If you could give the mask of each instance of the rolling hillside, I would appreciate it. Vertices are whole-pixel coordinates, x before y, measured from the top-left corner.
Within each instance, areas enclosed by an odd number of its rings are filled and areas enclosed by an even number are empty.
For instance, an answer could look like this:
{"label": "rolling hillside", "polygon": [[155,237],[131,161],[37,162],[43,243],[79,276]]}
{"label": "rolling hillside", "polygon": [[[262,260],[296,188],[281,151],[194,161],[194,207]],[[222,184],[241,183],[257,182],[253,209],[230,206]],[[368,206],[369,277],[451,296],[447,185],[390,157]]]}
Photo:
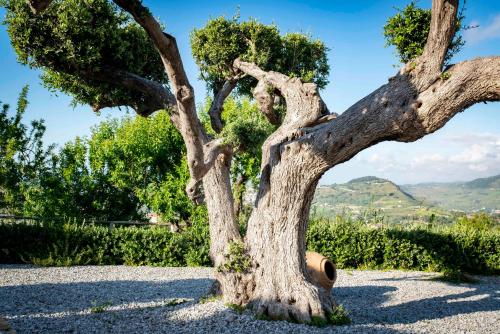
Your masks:
{"label": "rolling hillside", "polygon": [[427,203],[439,206],[448,210],[456,210],[468,212],[472,212],[482,210],[489,212],[494,212],[500,209],[500,175],[490,177],[477,179],[469,182],[441,183],[434,183],[410,185],[405,185],[400,187],[415,197],[425,201]]}
{"label": "rolling hillside", "polygon": [[445,220],[452,217],[453,211],[463,211],[468,213],[480,210],[484,210],[491,213],[499,213],[500,207],[500,175],[488,178],[478,179],[468,182],[442,183],[434,183],[399,186],[388,180],[371,176],[355,179],[343,184],[335,184],[327,186],[319,186],[316,191],[312,209],[312,213],[324,216],[333,216],[339,213],[346,213],[356,216],[379,214],[383,215],[388,221],[400,221],[404,220],[417,221],[428,221],[430,216],[434,214],[436,218]]}
{"label": "rolling hillside", "polygon": [[384,215],[388,221],[399,221],[403,219],[416,220],[423,220],[427,221],[432,214],[437,216],[448,217],[449,213],[444,210],[424,204],[409,193],[391,181],[371,176],[361,178],[352,180],[344,184],[336,184],[328,186],[321,186],[317,188],[313,203],[312,212],[324,216],[332,216],[338,213],[346,213],[355,216],[379,214]]}

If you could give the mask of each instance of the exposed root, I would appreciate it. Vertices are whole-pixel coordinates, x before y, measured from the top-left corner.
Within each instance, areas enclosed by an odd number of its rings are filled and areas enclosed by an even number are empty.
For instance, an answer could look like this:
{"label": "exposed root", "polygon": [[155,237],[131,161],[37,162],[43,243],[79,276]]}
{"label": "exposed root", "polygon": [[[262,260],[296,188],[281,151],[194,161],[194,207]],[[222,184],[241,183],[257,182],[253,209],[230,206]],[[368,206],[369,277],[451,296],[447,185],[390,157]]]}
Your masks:
{"label": "exposed root", "polygon": [[291,287],[289,292],[281,291],[278,293],[273,289],[257,293],[252,298],[249,307],[258,317],[267,317],[274,320],[285,320],[302,323],[310,323],[314,318],[325,319],[336,305],[332,295],[324,289],[318,288],[310,283],[304,281],[302,282],[295,282]]}

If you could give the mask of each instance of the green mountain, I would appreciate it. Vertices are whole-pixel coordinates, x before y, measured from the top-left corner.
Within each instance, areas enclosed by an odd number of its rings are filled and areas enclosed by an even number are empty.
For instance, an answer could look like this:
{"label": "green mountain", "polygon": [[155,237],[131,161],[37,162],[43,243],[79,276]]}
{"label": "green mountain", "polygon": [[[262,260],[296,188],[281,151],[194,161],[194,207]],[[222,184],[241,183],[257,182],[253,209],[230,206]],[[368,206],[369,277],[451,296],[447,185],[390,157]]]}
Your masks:
{"label": "green mountain", "polygon": [[346,213],[356,217],[376,214],[385,217],[385,219],[391,222],[406,220],[428,221],[430,216],[434,214],[437,217],[449,218],[450,214],[444,210],[434,206],[423,203],[423,201],[416,198],[410,193],[394,183],[388,180],[372,176],[368,176],[352,180],[344,184],[335,184],[328,186],[319,186],[316,191],[312,207],[312,213],[323,216],[334,216],[335,214]]}
{"label": "green mountain", "polygon": [[415,197],[431,205],[436,205],[448,210],[471,212],[482,210],[488,212],[499,213],[500,207],[500,175],[490,177],[477,179],[469,182],[439,183],[433,183],[409,185],[405,185],[401,187],[405,191],[412,194]]}
{"label": "green mountain", "polygon": [[500,214],[500,175],[478,179],[468,182],[438,183],[428,183],[399,186],[388,180],[372,176],[354,179],[344,184],[335,184],[327,186],[319,186],[316,191],[312,207],[313,214],[325,216],[346,213],[356,217],[376,214],[383,217],[390,222],[413,221],[428,221],[432,214],[438,219],[445,221],[451,218],[457,211],[469,213],[480,211],[496,214]]}

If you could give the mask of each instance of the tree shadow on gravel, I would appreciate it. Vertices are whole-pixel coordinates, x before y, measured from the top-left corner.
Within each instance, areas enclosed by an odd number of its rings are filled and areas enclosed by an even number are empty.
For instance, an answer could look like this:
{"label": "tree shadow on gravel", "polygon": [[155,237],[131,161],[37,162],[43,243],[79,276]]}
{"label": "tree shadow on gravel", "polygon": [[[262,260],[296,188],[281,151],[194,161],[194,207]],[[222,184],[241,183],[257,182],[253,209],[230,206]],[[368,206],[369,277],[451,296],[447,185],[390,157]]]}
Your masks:
{"label": "tree shadow on gravel", "polygon": [[[106,281],[51,284],[46,283],[27,285],[0,287],[0,312],[19,333],[41,332],[46,333],[267,333],[331,333],[342,332],[399,333],[401,332],[385,325],[411,324],[424,319],[438,319],[450,316],[485,311],[500,311],[499,295],[493,284],[468,286],[473,290],[439,297],[427,298],[391,306],[383,306],[397,289],[393,286],[367,286],[335,287],[333,292],[338,302],[344,304],[348,310],[353,321],[352,325],[320,328],[280,321],[268,321],[256,320],[252,315],[245,313],[241,315],[217,302],[213,303],[199,304],[199,297],[206,295],[214,280],[204,279],[182,279],[171,281]],[[176,298],[188,299],[180,304],[170,304],[164,302]],[[89,312],[90,307],[108,305],[98,312]],[[119,307],[125,304],[133,304],[126,307]]]}
{"label": "tree shadow on gravel", "polygon": [[339,287],[333,289],[337,302],[344,304],[351,313],[353,323],[358,324],[409,324],[424,320],[440,319],[452,316],[487,311],[500,311],[500,291],[492,285],[479,284],[465,286],[473,290],[464,292],[416,300],[395,305],[386,306],[382,305],[390,299],[389,294],[398,288],[391,286],[367,286]]}
{"label": "tree shadow on gravel", "polygon": [[[198,299],[207,293],[213,283],[213,279],[180,279],[173,281],[110,281],[82,282],[51,284],[45,283],[26,285],[0,287],[0,312],[18,333],[203,333],[305,333],[345,332],[346,326],[337,327],[319,328],[282,321],[270,321],[256,320],[253,315],[246,313],[241,315],[229,308],[223,306],[220,302],[200,304]],[[370,333],[398,333],[390,329],[370,327]],[[176,298],[189,300],[179,304],[161,303]],[[120,307],[127,303],[129,307]],[[94,306],[94,311],[88,311]]]}
{"label": "tree shadow on gravel", "polygon": [[143,303],[160,303],[173,299],[197,299],[207,291],[213,283],[213,279],[180,279],[172,281],[106,281],[63,283],[44,283],[27,285],[7,286],[0,287],[0,300],[8,302],[0,302],[0,313],[5,316],[24,315],[44,313],[77,312],[104,305],[116,306],[124,304],[135,303],[140,308]]}

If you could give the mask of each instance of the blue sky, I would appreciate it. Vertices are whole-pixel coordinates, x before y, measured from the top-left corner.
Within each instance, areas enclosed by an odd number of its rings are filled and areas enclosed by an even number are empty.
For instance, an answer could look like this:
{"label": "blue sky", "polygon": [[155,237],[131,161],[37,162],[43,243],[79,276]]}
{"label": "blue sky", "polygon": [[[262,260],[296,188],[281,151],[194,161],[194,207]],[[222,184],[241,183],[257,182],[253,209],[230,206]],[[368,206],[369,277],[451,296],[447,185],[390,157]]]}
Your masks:
{"label": "blue sky", "polygon": [[[204,83],[197,80],[198,70],[192,58],[189,45],[189,33],[193,28],[203,26],[209,18],[223,15],[232,17],[239,7],[242,19],[251,17],[265,23],[275,23],[283,33],[297,31],[307,32],[324,41],[329,48],[329,61],[331,68],[330,83],[321,93],[330,110],[340,113],[358,100],[386,82],[387,78],[397,72],[397,62],[393,49],[384,47],[382,28],[387,18],[395,13],[394,7],[403,8],[409,1],[182,1],[160,1],[144,0],[152,12],[166,24],[167,31],[176,36],[188,74],[195,88],[198,102],[202,101],[206,95]],[[326,184],[346,181],[356,177],[372,175],[388,178],[400,183],[432,182],[466,180],[493,175],[500,173],[500,103],[479,104],[456,116],[441,130],[414,143],[383,143],[362,152],[350,161],[335,167],[322,178],[321,183]],[[41,85],[38,72],[18,64],[4,26],[0,26],[0,101],[14,104],[23,85],[30,84],[30,105],[25,120],[44,118],[47,126],[45,142],[62,144],[78,135],[88,135],[91,127],[106,118],[123,115],[125,111],[107,110],[96,116],[88,106],[70,107],[71,98],[61,93],[51,93]],[[488,0],[467,1],[466,23],[480,27],[465,32],[466,45],[453,62],[480,56],[500,55],[500,2]],[[421,7],[430,7],[430,1],[419,1]],[[4,16],[4,10],[0,8],[0,16]]]}

